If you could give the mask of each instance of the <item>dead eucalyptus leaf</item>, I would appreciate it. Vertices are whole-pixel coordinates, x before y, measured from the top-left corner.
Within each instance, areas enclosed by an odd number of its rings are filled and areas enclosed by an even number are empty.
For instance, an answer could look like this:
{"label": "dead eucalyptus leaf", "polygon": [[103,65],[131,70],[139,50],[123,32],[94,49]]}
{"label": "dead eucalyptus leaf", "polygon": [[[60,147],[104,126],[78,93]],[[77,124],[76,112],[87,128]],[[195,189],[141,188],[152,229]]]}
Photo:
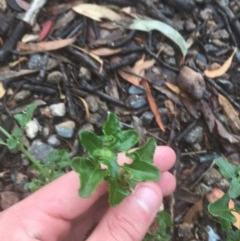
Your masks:
{"label": "dead eucalyptus leaf", "polygon": [[224,111],[226,114],[231,126],[232,130],[236,133],[240,130],[240,121],[238,113],[234,108],[230,102],[227,98],[220,94],[218,94],[218,99],[221,106],[223,107]]}
{"label": "dead eucalyptus leaf", "polygon": [[144,88],[146,92],[147,99],[151,110],[155,118],[156,122],[160,129],[161,130],[164,132],[165,131],[165,127],[161,119],[160,113],[159,113],[157,105],[152,95],[150,87],[148,82],[146,81],[148,80],[142,79],[142,85]]}
{"label": "dead eucalyptus leaf", "polygon": [[147,32],[151,31],[156,30],[160,32],[175,43],[180,49],[184,57],[187,53],[187,49],[188,50],[186,41],[184,39],[180,33],[176,30],[170,26],[160,21],[151,19],[134,19],[128,28],[130,29],[134,29]]}
{"label": "dead eucalyptus leaf", "polygon": [[2,82],[0,82],[0,99],[5,95],[6,91],[4,87]]}
{"label": "dead eucalyptus leaf", "polygon": [[26,44],[22,42],[19,42],[17,46],[17,50],[21,53],[19,54],[29,54],[42,52],[55,50],[63,48],[72,44],[75,40],[75,38],[70,38],[66,39],[56,40],[43,42],[33,43],[28,43]]}
{"label": "dead eucalyptus leaf", "polygon": [[230,57],[225,61],[222,65],[215,69],[211,69],[211,70],[209,69],[205,70],[204,73],[208,78],[216,78],[221,76],[227,72],[230,67],[232,63],[233,58],[237,50],[237,48],[234,48],[234,50]]}
{"label": "dead eucalyptus leaf", "polygon": [[103,19],[107,19],[113,21],[119,21],[121,18],[121,16],[109,8],[107,7],[94,4],[90,4],[84,3],[73,7],[72,9],[79,14],[83,15],[87,17],[96,21],[100,21]]}

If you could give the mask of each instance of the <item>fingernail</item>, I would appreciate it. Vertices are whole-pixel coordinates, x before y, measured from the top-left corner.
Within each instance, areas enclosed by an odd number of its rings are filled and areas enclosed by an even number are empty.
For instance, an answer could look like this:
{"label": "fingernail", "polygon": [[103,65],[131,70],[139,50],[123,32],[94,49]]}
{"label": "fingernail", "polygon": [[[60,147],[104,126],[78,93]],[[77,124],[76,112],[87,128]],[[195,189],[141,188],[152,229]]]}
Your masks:
{"label": "fingernail", "polygon": [[161,203],[161,197],[159,197],[157,193],[149,187],[143,186],[141,186],[137,188],[134,194],[134,196],[137,202],[147,213],[151,214],[157,212]]}

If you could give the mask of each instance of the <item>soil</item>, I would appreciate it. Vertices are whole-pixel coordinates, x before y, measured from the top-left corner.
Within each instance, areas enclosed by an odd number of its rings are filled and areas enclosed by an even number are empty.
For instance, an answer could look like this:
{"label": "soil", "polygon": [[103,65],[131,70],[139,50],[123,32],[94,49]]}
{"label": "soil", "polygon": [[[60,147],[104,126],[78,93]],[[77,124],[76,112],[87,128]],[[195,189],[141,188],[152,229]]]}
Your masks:
{"label": "soil", "polygon": [[[21,113],[28,104],[34,103],[38,106],[34,114],[34,120],[25,134],[24,143],[28,149],[35,149],[35,145],[41,146],[36,155],[46,153],[53,148],[63,148],[74,154],[81,153],[78,138],[78,131],[85,129],[99,132],[109,110],[119,115],[123,127],[135,128],[141,136],[143,141],[152,136],[159,145],[170,145],[176,152],[177,162],[172,171],[177,180],[177,188],[173,195],[164,201],[165,210],[170,213],[174,224],[170,232],[173,241],[218,240],[225,240],[218,221],[207,212],[208,201],[206,195],[216,188],[226,192],[229,186],[228,181],[223,178],[214,164],[214,158],[221,156],[238,165],[240,160],[239,151],[240,140],[239,99],[240,53],[239,49],[240,25],[239,15],[240,3],[236,0],[177,0],[173,1],[145,0],[138,1],[116,0],[94,1],[99,6],[104,6],[129,19],[137,18],[149,18],[164,22],[179,32],[186,42],[188,47],[186,57],[181,49],[181,41],[170,41],[168,34],[156,30],[150,31],[129,30],[124,27],[127,21],[117,22],[103,12],[100,21],[93,20],[91,16],[87,17],[73,11],[72,7],[78,5],[82,1],[64,1],[59,0],[49,1],[41,10],[33,26],[24,27],[14,43],[13,35],[28,6],[28,1],[2,1],[0,5],[0,40],[1,45],[0,54],[0,125],[10,132],[16,124],[13,117],[17,113]],[[6,147],[0,146],[0,209],[4,210],[30,194],[24,188],[24,184],[35,175],[29,163],[20,153],[9,151]],[[150,240],[158,240],[156,236]]]}

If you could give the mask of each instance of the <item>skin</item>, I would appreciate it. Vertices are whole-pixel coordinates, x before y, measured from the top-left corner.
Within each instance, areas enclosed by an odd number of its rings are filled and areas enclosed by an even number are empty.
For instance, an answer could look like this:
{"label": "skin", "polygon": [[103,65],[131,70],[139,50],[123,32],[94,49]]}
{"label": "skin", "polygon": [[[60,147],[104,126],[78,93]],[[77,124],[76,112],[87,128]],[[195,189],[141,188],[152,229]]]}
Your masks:
{"label": "skin", "polygon": [[[54,181],[20,202],[0,213],[0,228],[1,240],[14,241],[24,240],[25,241],[84,241],[88,232],[87,241],[97,241],[101,240],[108,241],[141,241],[161,206],[163,197],[169,195],[174,191],[176,184],[175,178],[167,171],[175,164],[175,152],[169,147],[162,146],[156,148],[154,155],[154,161],[161,171],[161,179],[157,182],[150,182],[140,183],[129,197],[116,207],[109,207],[107,201],[107,187],[106,183],[100,184],[96,191],[88,198],[82,198],[78,197],[79,181],[78,175],[74,172],[71,172]],[[127,158],[122,154],[119,154],[119,162],[128,162]],[[96,229],[89,234],[94,227]]]}

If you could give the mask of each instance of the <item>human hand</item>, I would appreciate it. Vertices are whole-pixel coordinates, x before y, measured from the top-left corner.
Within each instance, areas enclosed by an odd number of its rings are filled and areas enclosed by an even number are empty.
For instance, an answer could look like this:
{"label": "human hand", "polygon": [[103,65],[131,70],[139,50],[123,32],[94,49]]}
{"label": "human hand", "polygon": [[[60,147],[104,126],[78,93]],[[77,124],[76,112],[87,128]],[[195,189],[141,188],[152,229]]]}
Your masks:
{"label": "human hand", "polygon": [[[161,171],[161,179],[157,182],[150,182],[140,183],[136,188],[132,194],[116,207],[109,207],[107,201],[107,187],[106,183],[100,184],[96,191],[88,198],[82,198],[78,196],[79,182],[78,176],[75,172],[71,172],[54,181],[20,202],[0,213],[0,236],[2,241],[83,241],[96,224],[97,225],[93,232],[88,236],[87,241],[97,241],[101,240],[108,241],[139,241],[143,238],[161,205],[163,196],[171,194],[175,188],[176,183],[174,178],[168,171],[173,165],[175,161],[175,154],[171,148],[162,146],[156,148],[154,156],[154,161]],[[123,162],[127,159],[120,153],[118,161]]]}

